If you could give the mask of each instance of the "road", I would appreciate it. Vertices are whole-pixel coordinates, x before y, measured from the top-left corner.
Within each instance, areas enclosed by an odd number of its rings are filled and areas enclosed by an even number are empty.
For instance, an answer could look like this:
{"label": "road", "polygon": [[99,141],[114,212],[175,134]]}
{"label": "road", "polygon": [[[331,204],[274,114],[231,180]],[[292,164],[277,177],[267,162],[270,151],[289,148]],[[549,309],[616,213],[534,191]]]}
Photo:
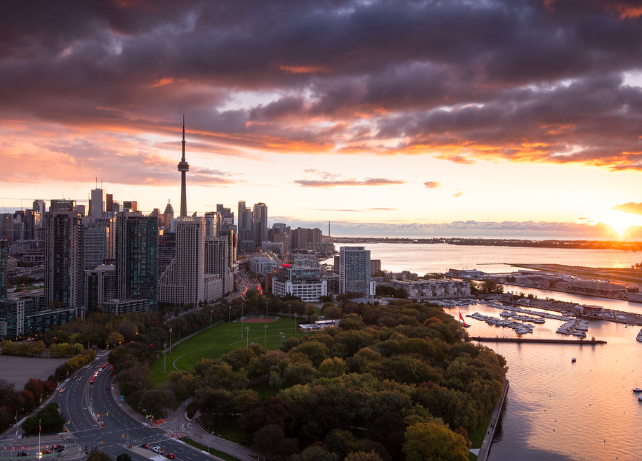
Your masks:
{"label": "road", "polygon": [[[153,459],[158,461],[168,459],[145,448],[141,448],[142,443],[161,447],[164,452],[174,454],[176,460],[197,461],[205,458],[216,460],[220,458],[202,452],[172,437],[175,436],[192,435],[191,433],[177,434],[172,430],[182,428],[170,426],[159,429],[137,420],[125,403],[121,403],[118,395],[112,387],[111,369],[106,357],[102,357],[81,370],[72,377],[60,385],[53,399],[60,405],[60,410],[67,420],[66,428],[67,432],[63,434],[43,436],[41,442],[41,448],[60,443],[65,445],[66,449],[61,456],[52,454],[43,456],[68,460],[85,458],[85,449],[91,451],[94,447],[115,459],[120,453],[128,453],[133,460],[141,461]],[[7,431],[0,440],[0,446],[6,446],[15,457],[12,447],[24,447],[21,451],[27,451],[30,458],[36,458],[38,450],[38,437],[16,438],[17,430]],[[94,383],[90,384],[91,379],[96,371],[99,371]],[[3,455],[8,458],[10,453],[5,451]]]}

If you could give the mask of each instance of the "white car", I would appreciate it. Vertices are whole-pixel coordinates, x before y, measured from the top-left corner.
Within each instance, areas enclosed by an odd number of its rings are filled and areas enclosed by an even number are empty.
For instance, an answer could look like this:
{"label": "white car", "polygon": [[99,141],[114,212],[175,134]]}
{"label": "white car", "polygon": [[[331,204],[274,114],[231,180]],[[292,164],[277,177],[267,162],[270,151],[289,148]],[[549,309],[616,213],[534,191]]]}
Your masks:
{"label": "white car", "polygon": [[154,452],[159,454],[163,452],[162,451],[160,447],[158,446],[154,446],[153,448],[152,446],[152,451],[154,451]]}

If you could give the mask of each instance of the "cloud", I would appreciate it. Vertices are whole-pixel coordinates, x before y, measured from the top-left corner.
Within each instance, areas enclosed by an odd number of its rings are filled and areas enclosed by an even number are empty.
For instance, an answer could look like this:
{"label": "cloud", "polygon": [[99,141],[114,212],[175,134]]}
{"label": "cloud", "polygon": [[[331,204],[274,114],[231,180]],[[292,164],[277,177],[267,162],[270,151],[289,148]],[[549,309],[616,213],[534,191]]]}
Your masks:
{"label": "cloud", "polygon": [[459,189],[458,189],[451,195],[454,197],[460,197],[464,195],[464,192]]}
{"label": "cloud", "polygon": [[404,184],[405,181],[380,178],[368,178],[364,180],[348,179],[326,180],[296,180],[293,182],[303,187],[328,188],[342,186],[372,186],[395,185]]}
{"label": "cloud", "polygon": [[318,209],[318,211],[342,212],[362,212],[383,211],[394,211],[397,209],[395,208],[369,208],[367,209]]}
{"label": "cloud", "polygon": [[[256,156],[296,153],[318,153],[392,155],[427,155],[462,164],[491,161],[590,165],[611,170],[642,170],[642,140],[638,134],[642,115],[642,88],[626,83],[624,75],[642,68],[642,10],[636,1],[533,1],[496,0],[481,2],[458,0],[443,2],[337,0],[330,2],[275,0],[268,2],[212,2],[188,0],[179,4],[168,0],[65,3],[38,0],[31,2],[10,2],[0,20],[0,123],[10,130],[10,142],[27,143],[40,136],[62,141],[102,133],[123,136],[148,155],[162,156],[162,141],[176,136],[180,114],[187,114],[191,142],[206,155]],[[50,156],[52,170],[84,157],[74,148]],[[50,173],[38,168],[21,179],[42,182]],[[117,157],[109,149],[105,163]],[[0,153],[2,165],[10,154]]]}
{"label": "cloud", "polygon": [[635,214],[640,215],[642,215],[642,203],[629,202],[624,204],[618,205],[612,208],[615,210],[618,210],[623,212]]}
{"label": "cloud", "polygon": [[439,188],[441,187],[441,183],[436,181],[427,181],[429,182],[424,182],[424,186],[429,189]]}

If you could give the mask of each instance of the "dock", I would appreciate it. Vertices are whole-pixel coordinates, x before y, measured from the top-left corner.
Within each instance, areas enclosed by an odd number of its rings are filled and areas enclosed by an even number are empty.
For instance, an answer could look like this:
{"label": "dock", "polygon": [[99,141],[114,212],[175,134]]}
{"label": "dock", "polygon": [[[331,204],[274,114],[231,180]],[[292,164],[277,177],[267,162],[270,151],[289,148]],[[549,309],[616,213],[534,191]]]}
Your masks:
{"label": "dock", "polygon": [[607,344],[607,341],[601,340],[576,340],[554,339],[521,338],[495,337],[470,337],[470,340],[482,342],[499,342],[522,343],[552,344],[581,345],[594,345]]}

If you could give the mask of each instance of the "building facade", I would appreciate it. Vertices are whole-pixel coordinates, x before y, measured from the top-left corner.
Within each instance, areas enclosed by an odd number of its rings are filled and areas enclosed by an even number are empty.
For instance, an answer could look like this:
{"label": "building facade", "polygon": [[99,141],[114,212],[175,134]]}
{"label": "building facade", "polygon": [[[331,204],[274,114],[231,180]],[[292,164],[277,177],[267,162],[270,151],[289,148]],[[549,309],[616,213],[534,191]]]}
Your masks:
{"label": "building facade", "polygon": [[76,317],[82,317],[81,309],[83,301],[84,261],[84,228],[81,217],[73,211],[75,207],[75,202],[67,200],[51,200],[50,212],[46,212],[45,237],[44,302],[46,307],[53,306],[74,309]]}
{"label": "building facade", "polygon": [[282,265],[278,272],[276,278],[272,280],[272,293],[283,298],[288,295],[298,297],[304,302],[318,302],[320,297],[327,295],[327,282],[321,278],[320,269],[310,267]]}
{"label": "building facade", "polygon": [[371,289],[370,284],[370,251],[362,247],[352,247],[344,246],[340,248],[340,268],[339,272],[340,278],[340,294],[352,294],[361,293],[367,296],[375,293],[370,293]]}
{"label": "building facade", "polygon": [[156,310],[157,304],[157,272],[158,250],[158,222],[157,218],[136,213],[131,213],[126,211],[118,214],[116,229],[116,297],[120,300],[146,300],[149,310]]}

